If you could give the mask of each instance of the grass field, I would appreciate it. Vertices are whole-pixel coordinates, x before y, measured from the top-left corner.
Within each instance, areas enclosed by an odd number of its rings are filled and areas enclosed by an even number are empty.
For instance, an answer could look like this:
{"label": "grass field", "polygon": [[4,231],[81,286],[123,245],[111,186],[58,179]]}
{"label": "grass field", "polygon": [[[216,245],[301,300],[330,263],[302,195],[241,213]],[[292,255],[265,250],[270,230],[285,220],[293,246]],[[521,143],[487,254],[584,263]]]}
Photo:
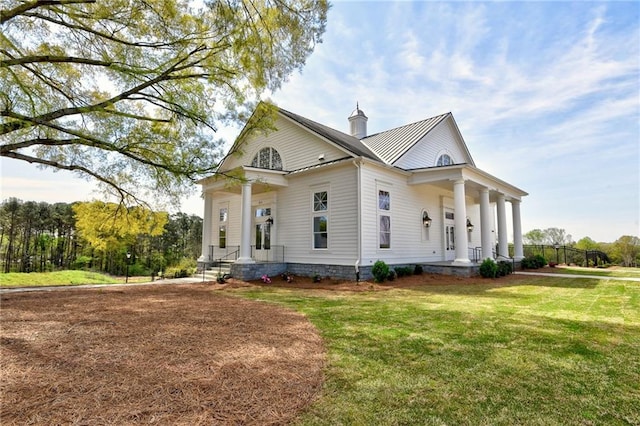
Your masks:
{"label": "grass field", "polygon": [[[0,274],[0,287],[4,288],[25,287],[56,286],[63,286],[89,284],[120,284],[125,282],[125,277],[116,277],[88,271],[67,270],[53,272],[39,273],[35,272],[31,273],[4,273]],[[129,277],[128,282],[143,282],[150,281],[150,277]]]}
{"label": "grass field", "polygon": [[567,266],[561,266],[553,268],[544,268],[544,272],[564,274],[601,276],[610,277],[640,278],[640,268],[620,267],[598,268],[591,268]]}
{"label": "grass field", "polygon": [[302,312],[320,329],[328,351],[323,395],[298,422],[302,425],[398,425],[402,424],[531,425],[599,424],[640,425],[640,283],[625,281],[535,277],[510,277],[502,281],[479,280],[471,284],[431,285],[371,292],[339,292],[268,288],[234,290],[240,296],[284,305]]}

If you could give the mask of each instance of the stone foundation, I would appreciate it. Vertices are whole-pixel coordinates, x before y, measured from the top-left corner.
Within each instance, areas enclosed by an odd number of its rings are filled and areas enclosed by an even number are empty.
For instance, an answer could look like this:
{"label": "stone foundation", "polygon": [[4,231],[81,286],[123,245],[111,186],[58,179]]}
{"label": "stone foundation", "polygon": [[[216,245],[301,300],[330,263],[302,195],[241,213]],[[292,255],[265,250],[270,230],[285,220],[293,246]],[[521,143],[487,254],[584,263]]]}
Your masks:
{"label": "stone foundation", "polygon": [[287,263],[232,263],[230,266],[230,273],[232,277],[245,281],[259,279],[264,275],[268,275],[270,278],[281,274],[287,270]]}
{"label": "stone foundation", "polygon": [[[317,275],[323,278],[343,279],[357,281],[355,266],[290,263],[261,263],[257,262],[248,264],[232,263],[230,272],[233,277],[245,281],[260,279],[265,274],[271,277],[278,276],[287,271],[293,275],[311,277]],[[468,266],[454,266],[449,262],[439,262],[437,263],[421,263],[424,273],[470,277],[479,276],[479,265],[475,264],[471,264]],[[373,266],[364,266],[359,268],[359,280],[365,281],[373,278],[371,271]],[[397,267],[407,267],[414,268],[417,264],[396,264],[388,266],[391,270]]]}

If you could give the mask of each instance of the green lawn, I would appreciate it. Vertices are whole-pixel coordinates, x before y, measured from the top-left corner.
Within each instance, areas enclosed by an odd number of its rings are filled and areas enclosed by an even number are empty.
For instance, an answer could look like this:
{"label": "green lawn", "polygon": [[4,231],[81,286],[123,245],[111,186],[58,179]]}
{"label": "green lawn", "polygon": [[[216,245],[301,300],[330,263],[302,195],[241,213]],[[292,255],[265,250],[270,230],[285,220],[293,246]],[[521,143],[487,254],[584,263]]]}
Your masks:
{"label": "green lawn", "polygon": [[358,293],[268,288],[235,290],[239,296],[281,304],[303,312],[319,329],[325,340],[328,357],[323,395],[299,421],[301,425],[399,425],[407,424],[434,425],[493,425],[640,424],[640,283],[609,280],[533,277],[515,282],[479,280],[478,284],[432,286],[384,291]]}
{"label": "green lawn", "polygon": [[599,268],[571,267],[573,266],[561,266],[563,267],[545,268],[537,271],[563,274],[586,275],[613,277],[621,277],[640,278],[640,268],[621,267]]}
{"label": "green lawn", "polygon": [[[67,270],[63,271],[40,273],[4,273],[0,274],[0,287],[4,288],[19,287],[60,286],[90,284],[110,284],[125,283],[125,277],[115,277],[103,274],[87,271]],[[150,281],[150,277],[129,277],[129,282],[141,282]]]}

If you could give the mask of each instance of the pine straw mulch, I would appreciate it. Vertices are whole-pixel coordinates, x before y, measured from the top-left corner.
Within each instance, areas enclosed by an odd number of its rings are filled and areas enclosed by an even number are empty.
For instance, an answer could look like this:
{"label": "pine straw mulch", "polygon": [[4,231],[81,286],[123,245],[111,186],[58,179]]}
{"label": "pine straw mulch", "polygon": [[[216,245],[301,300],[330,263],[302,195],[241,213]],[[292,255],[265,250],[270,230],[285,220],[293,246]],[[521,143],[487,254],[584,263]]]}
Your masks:
{"label": "pine straw mulch", "polygon": [[321,389],[325,351],[316,329],[302,315],[274,305],[230,297],[212,289],[227,287],[206,283],[193,285],[164,285],[91,289],[72,289],[1,295],[0,423],[4,426],[15,424],[182,424],[247,424],[264,425],[288,423],[317,397]]}
{"label": "pine straw mulch", "polygon": [[232,279],[223,285],[215,283],[114,287],[0,294],[0,379],[0,425],[21,424],[203,424],[264,425],[289,423],[320,394],[325,357],[324,346],[316,330],[302,315],[274,305],[227,296],[233,289],[254,286],[296,288],[322,292],[344,291],[349,292],[379,291],[420,286],[479,284],[498,286],[516,285],[526,277],[512,275],[495,280],[423,274],[380,284],[323,278],[319,284],[306,277],[294,277],[292,284],[274,276],[270,285],[259,281],[245,282]]}
{"label": "pine straw mulch", "polygon": [[228,283],[218,286],[222,289],[228,288],[243,287],[250,285],[264,287],[279,287],[283,288],[334,291],[359,292],[384,291],[401,288],[440,286],[452,286],[482,284],[496,287],[513,285],[530,278],[520,275],[513,274],[495,279],[487,279],[479,277],[467,277],[447,275],[428,274],[406,276],[392,281],[386,281],[382,283],[375,283],[371,281],[363,281],[359,282],[327,278],[323,278],[318,282],[314,282],[310,277],[293,277],[293,282],[287,282],[279,276],[271,277],[271,283],[265,283],[260,280],[254,280],[247,283],[231,279]]}

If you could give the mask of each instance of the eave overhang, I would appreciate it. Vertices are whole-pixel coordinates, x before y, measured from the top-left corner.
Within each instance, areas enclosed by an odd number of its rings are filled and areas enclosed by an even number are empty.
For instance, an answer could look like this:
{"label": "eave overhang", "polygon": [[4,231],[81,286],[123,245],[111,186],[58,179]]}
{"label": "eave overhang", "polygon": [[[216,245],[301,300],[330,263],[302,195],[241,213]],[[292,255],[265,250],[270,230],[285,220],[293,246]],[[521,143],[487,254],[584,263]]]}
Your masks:
{"label": "eave overhang", "polygon": [[491,200],[495,201],[497,195],[502,193],[508,201],[513,200],[520,201],[522,197],[527,196],[528,193],[474,166],[467,164],[459,164],[448,166],[410,170],[411,174],[407,182],[410,185],[414,185],[429,184],[446,188],[451,190],[453,181],[464,180],[467,195],[475,196],[479,196],[479,192],[484,189],[489,190]]}

